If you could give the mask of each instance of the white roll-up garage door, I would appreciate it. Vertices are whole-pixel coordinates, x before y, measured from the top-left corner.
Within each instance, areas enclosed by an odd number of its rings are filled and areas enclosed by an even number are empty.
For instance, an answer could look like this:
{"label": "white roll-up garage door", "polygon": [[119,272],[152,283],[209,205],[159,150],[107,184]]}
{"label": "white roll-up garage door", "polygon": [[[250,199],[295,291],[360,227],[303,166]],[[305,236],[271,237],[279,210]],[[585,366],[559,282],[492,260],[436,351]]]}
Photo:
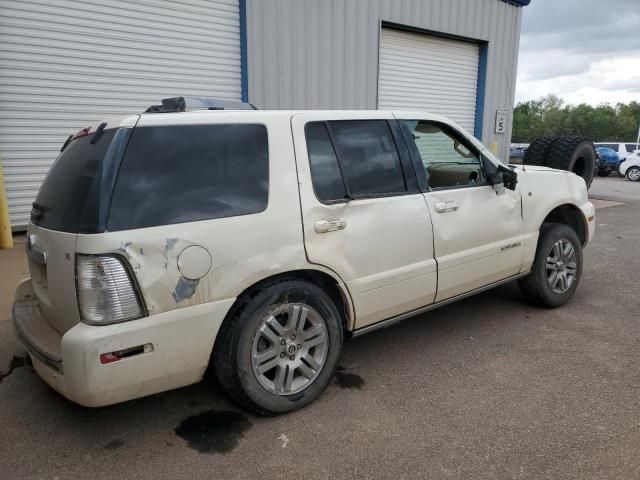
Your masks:
{"label": "white roll-up garage door", "polygon": [[383,28],[381,33],[379,67],[378,104],[379,109],[408,110],[421,110],[444,115],[457,122],[470,133],[474,133],[477,92],[478,70],[480,54],[479,44]]}
{"label": "white roll-up garage door", "polygon": [[174,1],[156,0],[93,2],[73,0],[2,0],[0,15],[0,145],[12,227],[19,227],[27,223],[32,202],[43,179],[68,135],[104,117],[139,112],[167,97],[188,95],[240,100],[241,94],[239,0],[192,0]]}

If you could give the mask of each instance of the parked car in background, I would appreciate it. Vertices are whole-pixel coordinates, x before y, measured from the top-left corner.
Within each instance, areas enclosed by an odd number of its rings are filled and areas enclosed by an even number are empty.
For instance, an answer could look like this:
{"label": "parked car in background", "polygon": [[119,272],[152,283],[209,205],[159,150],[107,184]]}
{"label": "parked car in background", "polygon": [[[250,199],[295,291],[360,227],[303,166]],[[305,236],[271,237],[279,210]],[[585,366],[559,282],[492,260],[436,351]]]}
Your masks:
{"label": "parked car in background", "polygon": [[608,176],[612,171],[617,171],[620,163],[620,159],[618,153],[614,150],[606,147],[598,146],[596,149],[598,160],[597,172],[599,176],[604,177]]}
{"label": "parked car in background", "polygon": [[597,147],[602,147],[609,148],[613,150],[618,154],[620,161],[624,161],[627,157],[630,154],[637,150],[637,143],[609,142],[596,142],[595,145]]}
{"label": "parked car in background", "polygon": [[640,181],[640,151],[636,151],[628,156],[624,161],[620,163],[618,171],[619,175],[626,176],[626,178],[631,181]]}

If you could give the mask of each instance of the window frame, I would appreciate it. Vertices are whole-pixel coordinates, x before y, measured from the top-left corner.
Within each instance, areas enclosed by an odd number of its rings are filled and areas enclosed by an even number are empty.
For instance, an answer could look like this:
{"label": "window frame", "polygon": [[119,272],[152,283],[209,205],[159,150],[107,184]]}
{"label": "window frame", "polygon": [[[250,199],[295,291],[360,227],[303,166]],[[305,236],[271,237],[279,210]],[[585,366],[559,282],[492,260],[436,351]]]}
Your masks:
{"label": "window frame", "polygon": [[[313,192],[317,200],[324,205],[342,204],[360,200],[396,197],[420,193],[419,183],[416,177],[409,149],[404,140],[397,121],[383,118],[350,118],[346,119],[328,119],[308,120],[304,125],[305,142]],[[344,173],[343,154],[340,150],[331,126],[332,122],[371,122],[369,121],[385,122],[394,144],[406,191],[371,194],[353,194]],[[337,161],[338,167],[345,190],[346,197],[342,199],[328,200],[323,200],[319,198],[315,185],[311,157],[309,153],[307,138],[307,125],[322,123],[327,133]]]}
{"label": "window frame", "polygon": [[[398,122],[415,168],[420,190],[423,193],[436,192],[448,190],[453,190],[491,186],[487,180],[487,175],[484,163],[487,159],[478,148],[474,145],[460,132],[450,125],[436,120],[408,118],[398,119]],[[459,142],[479,159],[480,166],[483,176],[484,182],[472,185],[461,185],[441,187],[431,187],[429,184],[429,178],[427,170],[424,166],[420,153],[408,128],[407,122],[426,122],[427,123],[438,127]]]}

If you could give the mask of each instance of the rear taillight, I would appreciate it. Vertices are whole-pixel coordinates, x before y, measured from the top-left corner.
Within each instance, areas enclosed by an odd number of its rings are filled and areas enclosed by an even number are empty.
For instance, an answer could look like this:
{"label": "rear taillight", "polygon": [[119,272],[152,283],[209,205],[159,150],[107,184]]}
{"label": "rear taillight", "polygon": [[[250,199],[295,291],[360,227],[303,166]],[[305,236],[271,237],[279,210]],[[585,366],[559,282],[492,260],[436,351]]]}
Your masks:
{"label": "rear taillight", "polygon": [[141,302],[132,279],[122,260],[114,256],[76,255],[76,280],[79,309],[82,321],[89,324],[102,325],[136,319],[144,315]]}

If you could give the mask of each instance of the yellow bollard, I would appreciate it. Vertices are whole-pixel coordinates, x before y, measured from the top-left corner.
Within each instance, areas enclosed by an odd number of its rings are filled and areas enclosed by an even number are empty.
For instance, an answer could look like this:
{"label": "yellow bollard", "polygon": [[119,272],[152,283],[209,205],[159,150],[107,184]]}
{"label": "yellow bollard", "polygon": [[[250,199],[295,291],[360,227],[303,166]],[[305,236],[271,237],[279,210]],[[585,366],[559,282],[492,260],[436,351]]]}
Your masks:
{"label": "yellow bollard", "polygon": [[0,157],[0,248],[6,249],[13,248],[13,241],[8,209],[8,203],[5,188],[2,166],[2,161]]}

